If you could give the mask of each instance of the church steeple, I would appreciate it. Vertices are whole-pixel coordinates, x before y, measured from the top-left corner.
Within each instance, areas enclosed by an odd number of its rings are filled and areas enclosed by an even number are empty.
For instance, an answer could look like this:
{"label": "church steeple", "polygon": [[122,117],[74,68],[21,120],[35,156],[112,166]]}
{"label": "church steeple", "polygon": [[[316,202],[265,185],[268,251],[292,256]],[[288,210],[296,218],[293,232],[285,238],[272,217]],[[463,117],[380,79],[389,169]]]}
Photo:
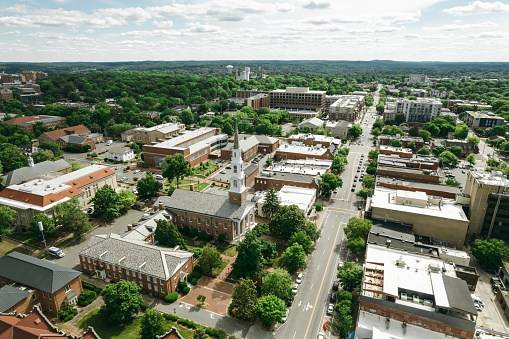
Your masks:
{"label": "church steeple", "polygon": [[235,122],[235,127],[234,144],[232,149],[231,170],[230,181],[229,198],[229,202],[241,205],[245,199],[246,195],[247,189],[245,185],[245,178],[243,168],[242,151],[239,145],[238,131],[237,120]]}

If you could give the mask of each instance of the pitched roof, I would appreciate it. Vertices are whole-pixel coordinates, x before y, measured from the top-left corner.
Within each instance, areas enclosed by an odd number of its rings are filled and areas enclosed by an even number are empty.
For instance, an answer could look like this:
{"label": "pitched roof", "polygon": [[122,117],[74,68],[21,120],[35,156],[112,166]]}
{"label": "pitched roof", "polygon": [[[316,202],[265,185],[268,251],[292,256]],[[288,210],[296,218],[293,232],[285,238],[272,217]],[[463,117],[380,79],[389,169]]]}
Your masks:
{"label": "pitched roof", "polygon": [[169,197],[167,196],[160,197],[154,206],[158,206],[160,200],[166,208],[192,212],[199,214],[219,217],[224,219],[237,220],[241,219],[245,211],[255,205],[250,201],[246,201],[240,206],[229,201],[229,197],[208,193],[178,189]]}
{"label": "pitched roof", "polygon": [[108,150],[109,153],[124,154],[131,151],[133,150],[127,147],[113,147]]}
{"label": "pitched roof", "polygon": [[160,336],[155,337],[158,339],[183,339],[183,338],[175,327],[172,327],[170,331]]}
{"label": "pitched roof", "polygon": [[107,235],[101,235],[93,236],[85,246],[78,254],[123,267],[130,270],[139,272],[167,280],[177,272],[193,255],[189,252],[151,244],[144,241],[123,238],[117,234],[112,233]]}
{"label": "pitched roof", "polygon": [[52,171],[56,171],[57,172],[71,167],[72,166],[63,159],[55,161],[46,161],[35,164],[31,167],[27,166],[27,167],[20,168],[9,172],[5,174],[3,185],[8,186],[18,184],[29,180]]}
{"label": "pitched roof", "polygon": [[63,140],[64,142],[74,144],[78,144],[80,145],[85,143],[88,139],[88,137],[86,136],[81,136],[77,134],[73,134],[69,135],[62,135],[59,139]]}
{"label": "pitched roof", "polygon": [[468,288],[467,284],[464,280],[446,275],[442,274],[443,283],[447,296],[448,301],[451,308],[456,309],[472,314],[476,315],[477,313],[473,301],[470,296],[470,292]]}
{"label": "pitched roof", "polygon": [[35,339],[52,337],[53,338],[69,338],[64,332],[59,332],[57,328],[52,325],[37,307],[27,316],[15,314],[4,314],[0,313],[0,339],[9,339],[13,338],[20,339]]}
{"label": "pitched roof", "polygon": [[43,135],[45,135],[54,140],[58,140],[61,136],[65,135],[76,134],[80,134],[90,132],[88,128],[86,126],[82,125],[78,125],[72,127],[60,129],[43,133]]}
{"label": "pitched roof", "polygon": [[49,293],[54,293],[66,285],[74,279],[80,276],[80,272],[46,261],[39,259],[17,252],[12,252],[0,259],[0,276],[4,277],[27,286]]}
{"label": "pitched roof", "polygon": [[17,117],[6,121],[3,123],[10,125],[20,124],[20,123],[33,121],[36,120],[42,120],[37,116],[24,116],[22,117]]}
{"label": "pitched roof", "polygon": [[4,312],[8,310],[17,304],[21,301],[27,298],[31,294],[26,291],[7,285],[4,285],[0,290],[0,312]]}

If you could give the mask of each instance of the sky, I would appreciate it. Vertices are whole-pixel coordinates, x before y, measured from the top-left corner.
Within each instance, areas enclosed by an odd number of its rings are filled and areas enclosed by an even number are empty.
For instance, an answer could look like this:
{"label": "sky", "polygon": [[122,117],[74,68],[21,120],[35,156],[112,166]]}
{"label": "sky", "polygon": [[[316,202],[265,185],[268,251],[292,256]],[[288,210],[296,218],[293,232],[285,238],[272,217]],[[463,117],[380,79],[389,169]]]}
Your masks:
{"label": "sky", "polygon": [[370,60],[378,59],[408,61],[509,61],[509,1],[409,0],[162,0],[0,0],[0,61],[7,62],[87,62],[166,60]]}

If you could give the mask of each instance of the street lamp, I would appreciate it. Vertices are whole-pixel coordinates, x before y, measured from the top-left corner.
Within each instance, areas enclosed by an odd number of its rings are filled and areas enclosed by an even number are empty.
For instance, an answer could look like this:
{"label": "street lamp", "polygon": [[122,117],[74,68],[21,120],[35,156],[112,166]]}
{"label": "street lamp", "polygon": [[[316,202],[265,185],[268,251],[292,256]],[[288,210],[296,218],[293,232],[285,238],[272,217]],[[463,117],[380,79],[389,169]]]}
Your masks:
{"label": "street lamp", "polygon": [[43,232],[44,230],[42,222],[38,222],[39,230],[41,231],[42,235],[45,248],[46,254],[47,252],[47,246],[46,241],[44,236],[44,232]]}

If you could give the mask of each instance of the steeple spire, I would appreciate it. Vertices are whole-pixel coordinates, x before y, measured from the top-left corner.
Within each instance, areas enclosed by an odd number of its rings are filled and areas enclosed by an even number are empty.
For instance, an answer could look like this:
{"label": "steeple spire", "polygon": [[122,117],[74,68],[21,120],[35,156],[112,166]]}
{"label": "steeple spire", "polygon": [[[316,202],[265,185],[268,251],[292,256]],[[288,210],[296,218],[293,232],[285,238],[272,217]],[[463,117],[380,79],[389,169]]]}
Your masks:
{"label": "steeple spire", "polygon": [[235,124],[234,139],[234,144],[233,148],[235,149],[239,149],[239,145],[238,132],[237,117],[235,120]]}

